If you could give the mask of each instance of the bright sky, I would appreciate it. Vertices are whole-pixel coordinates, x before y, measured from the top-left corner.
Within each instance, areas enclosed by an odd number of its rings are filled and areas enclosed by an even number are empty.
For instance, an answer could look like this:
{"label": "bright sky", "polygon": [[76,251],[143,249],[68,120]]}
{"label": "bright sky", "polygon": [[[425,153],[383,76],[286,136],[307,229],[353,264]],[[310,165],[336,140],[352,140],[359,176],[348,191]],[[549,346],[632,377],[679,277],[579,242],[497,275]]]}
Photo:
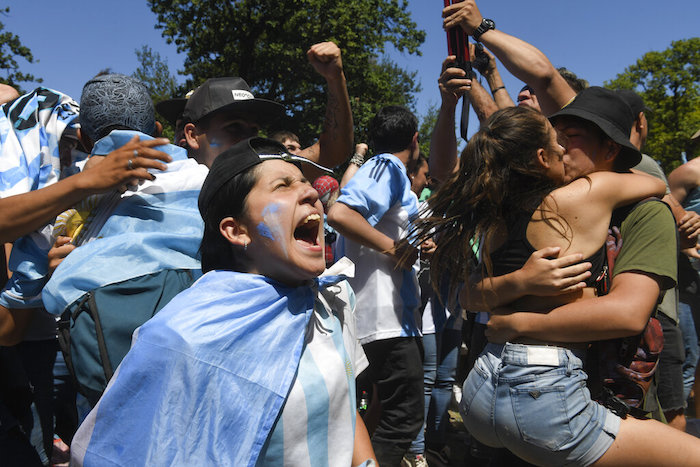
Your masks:
{"label": "bright sky", "polygon": [[[594,85],[601,85],[621,72],[648,51],[666,49],[672,41],[700,36],[700,0],[667,0],[662,2],[647,0],[591,0],[587,1],[553,0],[509,0],[493,1],[481,0],[478,4],[483,16],[494,20],[497,28],[533,44],[545,53],[556,67],[565,66]],[[21,63],[23,70],[44,79],[43,85],[62,91],[79,100],[83,83],[107,66],[116,72],[131,74],[138,66],[134,51],[146,43],[166,58],[172,71],[182,68],[184,55],[177,55],[174,44],[167,44],[155,27],[156,18],[144,0],[11,0],[1,3],[10,6],[10,13],[0,18],[6,30],[19,35],[22,43],[30,48],[38,62],[32,65]],[[409,0],[409,8],[417,25],[428,33],[419,57],[388,51],[392,59],[409,70],[416,70],[423,89],[417,97],[417,112],[422,116],[431,105],[439,105],[437,82],[442,61],[447,54],[446,41],[441,18],[442,2],[435,0]],[[508,91],[514,99],[522,84],[513,78],[501,67]],[[25,83],[24,87],[30,90],[33,86]],[[471,134],[477,125],[472,123]]]}

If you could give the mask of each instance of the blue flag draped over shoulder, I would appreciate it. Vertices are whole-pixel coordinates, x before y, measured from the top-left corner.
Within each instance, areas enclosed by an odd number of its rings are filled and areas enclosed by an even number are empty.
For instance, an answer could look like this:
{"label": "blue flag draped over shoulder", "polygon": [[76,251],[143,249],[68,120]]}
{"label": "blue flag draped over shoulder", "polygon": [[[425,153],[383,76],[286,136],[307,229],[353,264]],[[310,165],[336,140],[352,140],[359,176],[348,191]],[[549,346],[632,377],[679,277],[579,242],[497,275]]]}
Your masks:
{"label": "blue flag draped over shoulder", "polygon": [[289,392],[301,357],[307,324],[313,310],[318,289],[343,279],[337,276],[319,278],[311,286],[287,287],[263,276],[227,271],[210,271],[189,289],[179,294],[158,314],[135,332],[132,348],[124,359],[100,401],[81,426],[71,445],[73,463],[88,465],[254,465]]}
{"label": "blue flag draped over shoulder", "polygon": [[[128,191],[122,194],[115,192],[106,194],[96,209],[95,219],[88,230],[95,230],[94,235],[69,254],[58,267],[42,291],[43,304],[49,313],[60,315],[66,307],[82,297],[86,293],[99,287],[167,269],[181,269],[200,270],[200,264],[198,251],[203,232],[203,223],[197,205],[200,188],[208,172],[207,168],[188,158],[183,148],[169,144],[155,148],[169,154],[172,158],[165,171],[156,171],[156,180],[143,182],[136,191]],[[125,130],[115,130],[95,144],[93,155],[104,155],[126,144],[135,134],[142,140],[149,140],[154,138],[141,133]],[[110,196],[114,198],[115,203],[109,204]]]}

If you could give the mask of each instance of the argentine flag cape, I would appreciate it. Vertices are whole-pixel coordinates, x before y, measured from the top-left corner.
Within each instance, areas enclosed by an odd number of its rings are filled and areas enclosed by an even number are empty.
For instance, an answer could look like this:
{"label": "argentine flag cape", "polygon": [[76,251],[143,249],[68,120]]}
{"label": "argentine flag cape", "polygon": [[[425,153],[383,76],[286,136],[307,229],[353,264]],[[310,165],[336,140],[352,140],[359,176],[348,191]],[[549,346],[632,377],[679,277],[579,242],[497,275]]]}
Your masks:
{"label": "argentine flag cape", "polygon": [[189,288],[177,296],[153,318],[135,332],[131,349],[122,362],[99,402],[76,433],[71,446],[72,465],[218,465],[254,465],[290,390],[299,364],[307,327],[318,293],[324,293],[326,287],[342,280],[343,276],[324,276],[300,287],[288,287],[264,276],[228,271],[210,271]]}
{"label": "argentine flag cape", "polygon": [[[46,311],[59,316],[66,307],[82,297],[86,293],[99,287],[167,269],[201,269],[198,251],[203,233],[203,223],[197,205],[199,190],[209,170],[188,157],[182,148],[170,144],[156,147],[173,157],[165,172],[155,170],[156,180],[143,182],[136,191],[127,191],[122,194],[115,192],[104,195],[90,228],[99,228],[85,240],[84,244],[70,253],[58,267],[44,288],[42,296]],[[105,155],[129,142],[135,134],[142,140],[151,140],[150,136],[133,131],[115,130],[96,143],[92,153],[96,155]]]}
{"label": "argentine flag cape", "polygon": [[[0,199],[22,194],[49,186],[62,178],[78,171],[72,160],[67,160],[62,166],[59,151],[59,142],[65,130],[77,122],[79,108],[77,103],[69,96],[47,88],[40,87],[3,105],[0,112]],[[53,243],[51,236],[51,226],[47,225],[15,241],[9,265],[14,274],[0,296],[0,304],[8,308],[32,308],[41,306],[41,290],[46,281],[48,261],[46,255]]]}

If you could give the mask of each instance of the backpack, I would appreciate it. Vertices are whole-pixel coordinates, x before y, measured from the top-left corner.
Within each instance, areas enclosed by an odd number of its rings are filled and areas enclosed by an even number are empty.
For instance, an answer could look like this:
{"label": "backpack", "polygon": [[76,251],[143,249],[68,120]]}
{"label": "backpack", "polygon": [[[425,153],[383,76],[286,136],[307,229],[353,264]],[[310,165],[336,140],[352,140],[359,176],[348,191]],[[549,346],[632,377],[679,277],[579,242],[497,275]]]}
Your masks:
{"label": "backpack", "polygon": [[[655,309],[644,330],[638,335],[592,343],[588,351],[586,365],[589,375],[588,386],[593,398],[622,418],[628,415],[643,419],[648,418],[649,413],[642,408],[657,369],[660,355],[664,342],[661,324],[655,316]],[[614,264],[622,244],[617,227],[611,227],[606,244],[606,263],[601,274],[596,280],[598,295],[604,295],[609,292]],[[628,213],[638,205],[656,198],[651,198],[640,202],[624,212]],[[611,224],[620,224],[622,219],[614,217]],[[660,295],[659,302],[664,295]]]}
{"label": "backpack", "polygon": [[100,287],[87,293],[66,308],[58,322],[58,341],[68,369],[79,392],[87,398],[93,408],[105,389],[114,372],[130,348],[133,331],[162,309],[176,295],[187,288],[201,275],[201,271],[183,270],[164,270]]}

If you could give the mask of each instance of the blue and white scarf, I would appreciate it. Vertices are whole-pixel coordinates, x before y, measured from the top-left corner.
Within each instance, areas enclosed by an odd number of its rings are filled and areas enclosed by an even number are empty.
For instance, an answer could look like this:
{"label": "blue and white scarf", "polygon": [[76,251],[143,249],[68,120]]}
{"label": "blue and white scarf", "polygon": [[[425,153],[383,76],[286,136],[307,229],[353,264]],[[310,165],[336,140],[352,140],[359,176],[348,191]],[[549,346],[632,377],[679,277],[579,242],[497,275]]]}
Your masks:
{"label": "blue and white scarf", "polygon": [[71,445],[73,463],[88,465],[254,465],[289,392],[300,361],[307,326],[319,290],[341,280],[340,276],[320,277],[307,286],[289,287],[263,276],[227,271],[210,271],[190,288],[178,295],[159,313],[135,332],[132,348],[122,362],[100,401],[81,426]]}

